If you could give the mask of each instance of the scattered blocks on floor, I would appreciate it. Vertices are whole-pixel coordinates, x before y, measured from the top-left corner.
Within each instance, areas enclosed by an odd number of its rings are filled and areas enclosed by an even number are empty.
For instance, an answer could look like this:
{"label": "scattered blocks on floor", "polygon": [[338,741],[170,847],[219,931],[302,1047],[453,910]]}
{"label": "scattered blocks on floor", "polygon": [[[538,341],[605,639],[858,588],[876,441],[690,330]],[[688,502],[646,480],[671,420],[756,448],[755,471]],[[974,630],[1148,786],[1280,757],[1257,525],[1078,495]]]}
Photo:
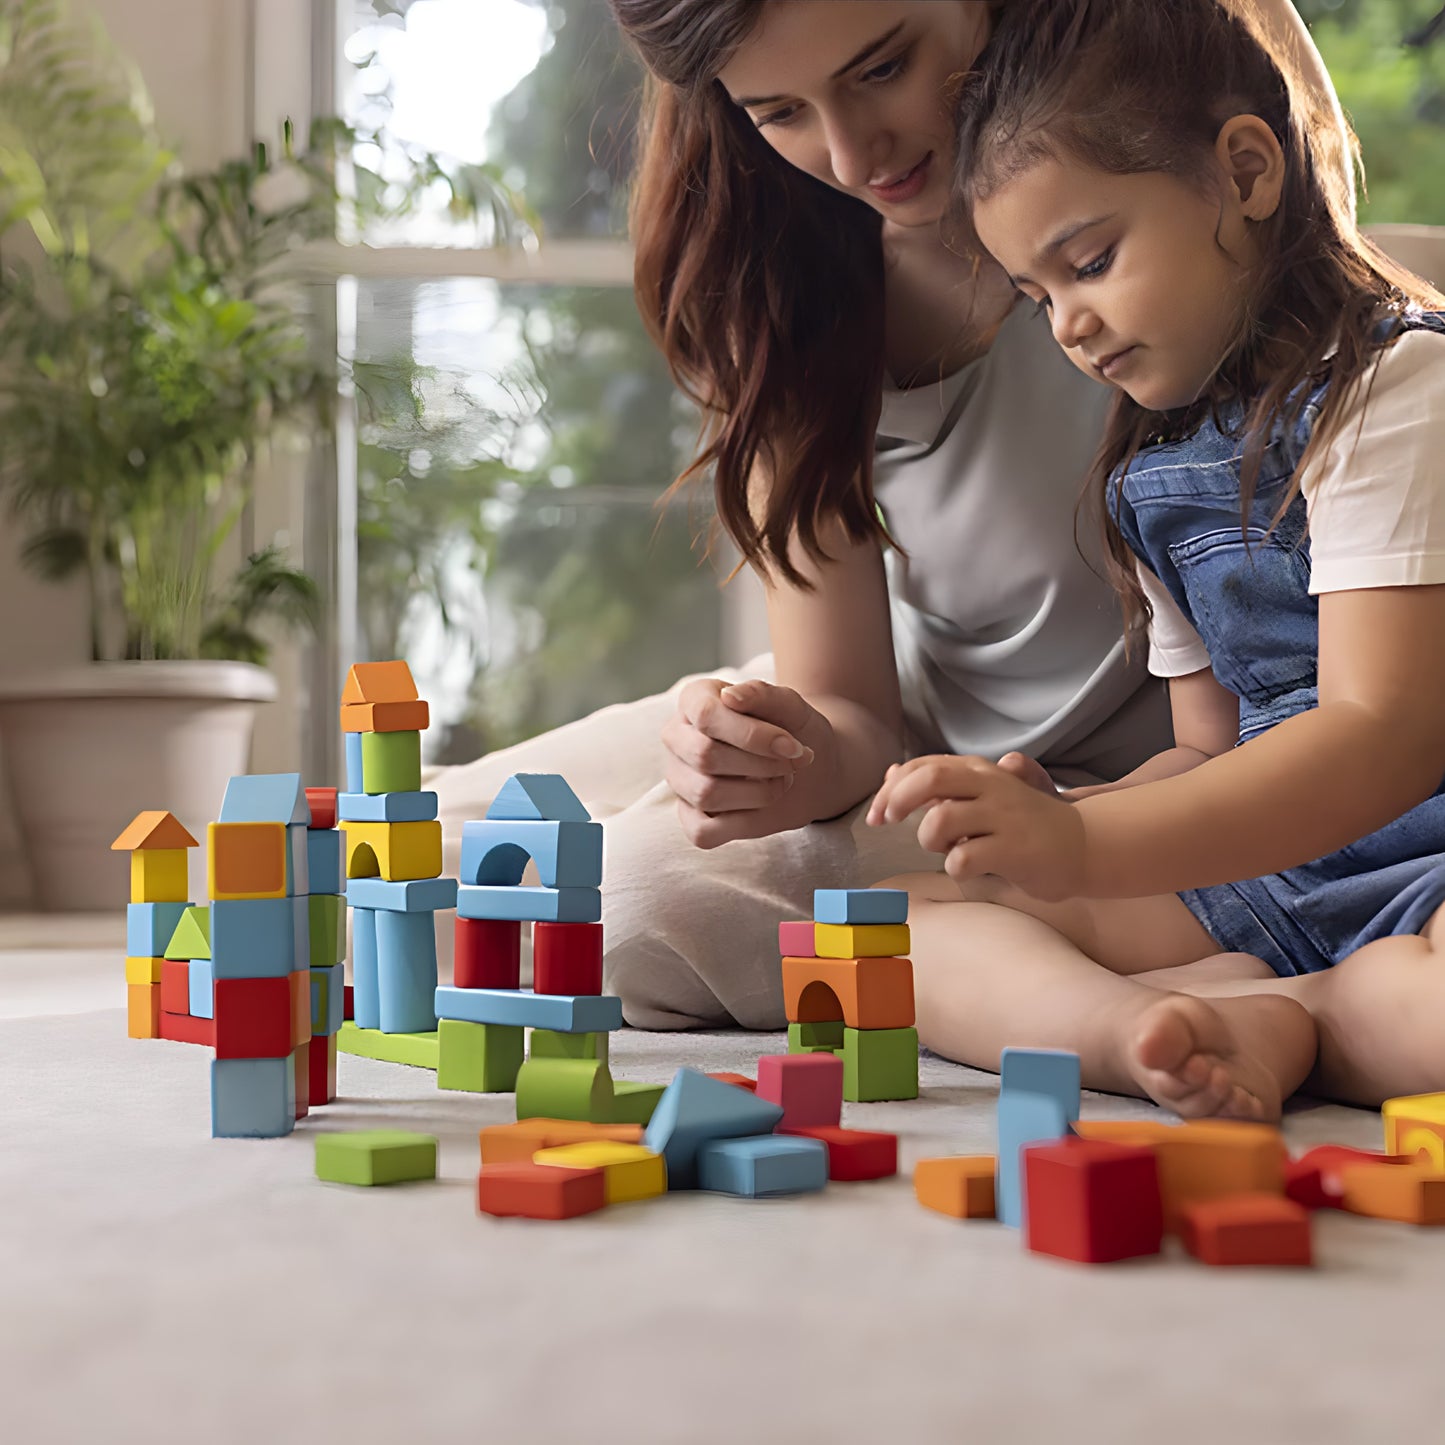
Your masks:
{"label": "scattered blocks on floor", "polygon": [[1379,1219],[1419,1225],[1445,1225],[1445,1175],[1428,1164],[1408,1163],[1404,1164],[1370,1164],[1346,1166],[1341,1175],[1344,1208],[1351,1212]]}
{"label": "scattered blocks on floor", "polygon": [[1006,1048],[1002,1051],[998,1105],[998,1142],[996,1200],[998,1219],[1014,1229],[1023,1226],[1025,1214],[1021,1153],[1026,1145],[1057,1140],[1069,1132],[1069,1125],[1078,1118],[1081,1088],[1079,1055],[1067,1051]]}
{"label": "scattered blocks on floor", "polygon": [[994,1218],[996,1213],[995,1183],[997,1162],[990,1156],[947,1156],[920,1160],[915,1166],[913,1180],[916,1197],[923,1206],[955,1218]]}
{"label": "scattered blocks on floor", "polygon": [[1219,1266],[1308,1266],[1312,1264],[1311,1226],[1308,1213],[1301,1204],[1274,1194],[1242,1194],[1195,1202],[1182,1208],[1179,1232],[1185,1250],[1204,1264]]}
{"label": "scattered blocks on floor", "polygon": [[440,1089],[479,1093],[512,1092],[516,1087],[518,1073],[525,1058],[525,1033],[522,1028],[493,1024],[482,1024],[443,1018],[437,1024],[438,1046],[437,1084]]}
{"label": "scattered blocks on floor", "polygon": [[[768,1134],[783,1118],[782,1106],[687,1068],[680,1068],[662,1094],[643,1137],[646,1145],[666,1159],[669,1182],[673,1189],[694,1187],[698,1183],[697,1162],[701,1148],[711,1142],[740,1136]],[[823,1172],[826,1180],[826,1155]]]}
{"label": "scattered blocks on floor", "polygon": [[845,1062],[829,1052],[803,1054],[769,1055],[759,1058],[756,1091],[757,1096],[779,1105],[784,1112],[777,1128],[792,1130],[799,1128],[836,1125],[840,1122],[844,1083]]}
{"label": "scattered blocks on floor", "polygon": [[603,1140],[626,1143],[641,1143],[643,1131],[641,1126],[633,1124],[606,1124],[572,1120],[537,1117],[506,1124],[486,1126],[479,1131],[481,1165],[530,1161],[538,1150],[576,1143]]}
{"label": "scattered blocks on floor", "polygon": [[815,923],[833,925],[903,925],[908,918],[908,894],[904,889],[815,889],[813,910]]}
{"label": "scattered blocks on floor", "polygon": [[668,1174],[664,1158],[644,1145],[607,1140],[591,1140],[538,1150],[533,1161],[536,1165],[569,1169],[597,1169],[603,1173],[606,1203],[614,1204],[649,1198],[666,1193],[668,1186]]}
{"label": "scattered blocks on floor", "polygon": [[837,1182],[854,1182],[893,1177],[897,1172],[898,1136],[886,1132],[858,1130],[834,1126],[780,1127],[777,1132],[818,1140],[826,1146],[828,1153],[828,1179]]}
{"label": "scattered blocks on floor", "polygon": [[437,1167],[437,1141],[434,1136],[395,1130],[318,1133],[315,1146],[315,1171],[317,1179],[350,1185],[367,1186],[435,1179]]}
{"label": "scattered blocks on floor", "polygon": [[529,1160],[485,1165],[478,1174],[478,1211],[498,1217],[523,1217],[541,1220],[558,1220],[586,1215],[601,1209],[608,1203],[605,1171],[600,1168],[571,1168],[533,1162]]}
{"label": "scattered blocks on floor", "polygon": [[650,1121],[665,1091],[665,1085],[616,1079],[613,1082],[613,1099],[610,1118],[614,1122],[620,1124],[635,1124],[646,1126]]}
{"label": "scattered blocks on floor", "polygon": [[278,1057],[214,1058],[211,1063],[212,1137],[282,1137],[294,1130],[296,1107],[295,1071],[289,1051]]}
{"label": "scattered blocks on floor", "polygon": [[1431,1165],[1438,1171],[1445,1172],[1445,1092],[1388,1099],[1382,1107],[1385,1136],[1385,1150],[1387,1154],[1409,1156]]}
{"label": "scattered blocks on floor", "polygon": [[614,1094],[613,1082],[606,1062],[596,1058],[576,1058],[534,1057],[526,1060],[518,1070],[515,1086],[517,1116],[519,1120],[537,1117],[569,1119],[594,1123],[611,1123]]}
{"label": "scattered blocks on floor", "polygon": [[884,1029],[858,1029],[844,1027],[843,1060],[844,1067],[843,1098],[850,1102],[868,1102],[918,1098],[919,1047],[917,1031],[913,1027]]}
{"label": "scattered blocks on floor", "polygon": [[737,1087],[743,1088],[751,1092],[756,1092],[756,1080],[744,1074],[726,1071],[709,1072],[707,1077]]}
{"label": "scattered blocks on floor", "polygon": [[713,1139],[700,1145],[696,1155],[697,1188],[744,1197],[777,1196],[822,1190],[826,1185],[830,1166],[827,1145],[816,1139],[798,1136],[769,1134],[735,1138]]}
{"label": "scattered blocks on floor", "polygon": [[1084,1263],[1103,1263],[1157,1254],[1163,1240],[1163,1216],[1156,1158],[1151,1148],[1066,1137],[1055,1143],[1027,1146],[1021,1151],[1025,1198],[1025,1241],[1030,1251]]}
{"label": "scattered blocks on floor", "polygon": [[532,935],[533,987],[536,994],[585,995],[601,995],[603,986],[603,926],[599,923],[539,922],[534,923]]}
{"label": "scattered blocks on floor", "polygon": [[1166,1231],[1176,1232],[1185,1204],[1236,1194],[1261,1193],[1283,1196],[1287,1153],[1278,1129],[1264,1124],[1218,1120],[1199,1120],[1171,1128],[1152,1146],[1157,1157]]}

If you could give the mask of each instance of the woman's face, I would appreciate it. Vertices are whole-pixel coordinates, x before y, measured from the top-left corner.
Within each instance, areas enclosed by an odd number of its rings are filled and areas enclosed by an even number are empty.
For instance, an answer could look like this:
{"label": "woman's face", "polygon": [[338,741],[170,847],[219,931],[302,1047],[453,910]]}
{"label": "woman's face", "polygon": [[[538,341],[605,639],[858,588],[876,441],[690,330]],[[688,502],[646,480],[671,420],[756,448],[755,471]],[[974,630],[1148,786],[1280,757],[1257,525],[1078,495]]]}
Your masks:
{"label": "woman's face", "polygon": [[768,0],[757,26],[719,75],[722,85],[780,156],[804,172],[868,204],[895,225],[910,227],[936,224],[949,204],[955,140],[947,90],[949,80],[971,67],[989,35],[989,10],[981,0]]}

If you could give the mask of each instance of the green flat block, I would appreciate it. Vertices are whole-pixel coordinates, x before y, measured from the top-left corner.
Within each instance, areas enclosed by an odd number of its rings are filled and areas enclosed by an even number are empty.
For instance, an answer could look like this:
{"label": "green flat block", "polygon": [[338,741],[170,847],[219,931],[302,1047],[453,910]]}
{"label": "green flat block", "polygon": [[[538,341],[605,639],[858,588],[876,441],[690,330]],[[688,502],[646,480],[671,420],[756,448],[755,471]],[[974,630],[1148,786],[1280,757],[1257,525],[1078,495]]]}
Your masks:
{"label": "green flat block", "polygon": [[823,1022],[801,1023],[791,1023],[788,1028],[788,1053],[839,1052],[844,1046],[844,1026],[841,1020]]}
{"label": "green flat block", "polygon": [[313,894],[308,897],[310,964],[314,967],[332,966],[345,960],[345,897],[340,895]]}
{"label": "green flat block", "polygon": [[919,1044],[916,1028],[873,1030],[844,1029],[844,1066],[843,1099],[853,1102],[912,1099],[918,1097]]}
{"label": "green flat block", "polygon": [[438,1034],[434,1032],[410,1033],[383,1033],[377,1030],[359,1028],[351,1021],[346,1021],[337,1036],[338,1052],[434,1070],[438,1067]]}
{"label": "green flat block", "polygon": [[607,1063],[609,1059],[609,1035],[605,1032],[565,1033],[549,1029],[535,1028],[531,1031],[529,1054],[533,1059],[595,1059]]}
{"label": "green flat block", "polygon": [[401,1131],[379,1130],[317,1134],[315,1144],[315,1172],[317,1178],[330,1182],[363,1186],[380,1185],[435,1178],[437,1166],[437,1139],[433,1136]]}
{"label": "green flat block", "polygon": [[525,1055],[525,1032],[522,1027],[443,1019],[438,1024],[437,1086],[441,1089],[482,1093],[511,1092],[516,1088],[517,1076]]}
{"label": "green flat block", "polygon": [[620,1080],[613,1080],[614,1095],[610,1122],[647,1125],[666,1087],[662,1085]]}
{"label": "green flat block", "polygon": [[516,1082],[517,1119],[543,1117],[599,1123],[613,1122],[613,1083],[606,1062],[594,1059],[543,1058],[530,1058],[520,1066]]}
{"label": "green flat block", "polygon": [[367,794],[420,791],[421,785],[421,733],[415,730],[394,732],[367,732],[361,734],[363,787]]}

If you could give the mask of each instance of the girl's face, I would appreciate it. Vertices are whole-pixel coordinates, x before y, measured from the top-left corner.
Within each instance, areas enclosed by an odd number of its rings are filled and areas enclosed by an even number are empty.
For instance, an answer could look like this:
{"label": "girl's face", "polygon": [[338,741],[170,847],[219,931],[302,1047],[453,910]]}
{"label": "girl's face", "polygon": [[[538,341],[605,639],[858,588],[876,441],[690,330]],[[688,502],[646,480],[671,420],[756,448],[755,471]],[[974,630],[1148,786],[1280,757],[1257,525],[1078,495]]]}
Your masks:
{"label": "girl's face", "polygon": [[937,223],[948,205],[954,146],[947,83],[972,65],[988,37],[989,9],[981,0],[772,0],[762,8],[759,24],[720,74],[721,84],[779,155],[802,171],[870,205],[891,222],[909,228]]}

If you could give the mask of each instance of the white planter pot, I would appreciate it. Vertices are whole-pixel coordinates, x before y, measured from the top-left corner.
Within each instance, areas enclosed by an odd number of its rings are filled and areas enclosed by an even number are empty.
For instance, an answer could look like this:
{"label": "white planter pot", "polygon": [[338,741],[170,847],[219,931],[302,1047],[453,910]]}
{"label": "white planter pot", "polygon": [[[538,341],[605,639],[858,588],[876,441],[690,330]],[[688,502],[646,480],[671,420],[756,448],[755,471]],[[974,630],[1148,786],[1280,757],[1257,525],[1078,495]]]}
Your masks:
{"label": "white planter pot", "polygon": [[[95,664],[0,681],[0,744],[25,855],[33,875],[35,904],[46,911],[118,910],[129,897],[129,858],[110,851],[110,844],[138,812],[149,808],[171,810],[204,847],[206,824],[216,818],[228,778],[247,771],[256,708],[277,696],[275,679],[262,668],[240,662],[178,661]],[[204,857],[192,852],[192,899],[204,896]]]}

